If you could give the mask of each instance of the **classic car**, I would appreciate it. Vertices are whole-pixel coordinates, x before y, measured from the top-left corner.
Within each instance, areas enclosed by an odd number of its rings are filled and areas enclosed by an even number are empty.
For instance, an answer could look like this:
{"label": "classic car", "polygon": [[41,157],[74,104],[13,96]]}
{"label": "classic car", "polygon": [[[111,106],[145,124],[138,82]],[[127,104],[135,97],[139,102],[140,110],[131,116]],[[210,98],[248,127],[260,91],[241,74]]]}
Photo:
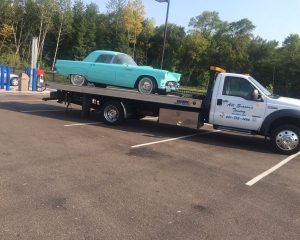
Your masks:
{"label": "classic car", "polygon": [[123,53],[111,51],[97,50],[89,54],[83,61],[57,60],[55,66],[58,74],[69,78],[72,84],[80,86],[92,83],[97,87],[106,87],[107,85],[135,89],[142,93],[148,94],[153,93],[164,93],[176,89],[179,85],[181,74],[153,68],[148,66],[138,66],[132,58],[128,55]]}

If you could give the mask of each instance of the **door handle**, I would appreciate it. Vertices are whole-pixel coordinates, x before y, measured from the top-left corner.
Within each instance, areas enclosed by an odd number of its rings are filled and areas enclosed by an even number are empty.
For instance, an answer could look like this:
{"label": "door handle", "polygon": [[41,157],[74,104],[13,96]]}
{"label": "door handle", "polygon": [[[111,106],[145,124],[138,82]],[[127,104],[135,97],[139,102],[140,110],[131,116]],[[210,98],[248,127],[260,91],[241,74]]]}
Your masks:
{"label": "door handle", "polygon": [[217,105],[220,106],[221,106],[223,101],[221,100],[223,99],[217,99]]}

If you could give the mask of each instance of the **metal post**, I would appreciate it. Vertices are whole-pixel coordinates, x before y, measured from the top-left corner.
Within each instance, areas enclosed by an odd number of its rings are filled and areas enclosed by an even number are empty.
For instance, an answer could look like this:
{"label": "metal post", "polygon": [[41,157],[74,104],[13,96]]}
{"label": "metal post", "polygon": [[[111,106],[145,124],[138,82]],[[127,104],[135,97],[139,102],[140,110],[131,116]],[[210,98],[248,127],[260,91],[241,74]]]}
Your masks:
{"label": "metal post", "polygon": [[7,65],[6,76],[6,91],[10,91],[10,65]]}
{"label": "metal post", "polygon": [[30,74],[31,70],[30,67],[27,67],[26,69],[26,73],[30,78]]}
{"label": "metal post", "polygon": [[168,20],[169,12],[170,0],[168,0],[167,3],[168,3],[167,10],[165,25],[164,34],[164,38],[163,49],[161,63],[161,70],[163,67],[164,58],[165,48],[166,42],[167,30]]}
{"label": "metal post", "polygon": [[32,91],[36,91],[37,89],[37,80],[36,69],[34,68],[32,72],[33,76],[32,74]]}
{"label": "metal post", "polygon": [[5,67],[3,63],[1,66],[1,89],[4,89],[4,75]]}

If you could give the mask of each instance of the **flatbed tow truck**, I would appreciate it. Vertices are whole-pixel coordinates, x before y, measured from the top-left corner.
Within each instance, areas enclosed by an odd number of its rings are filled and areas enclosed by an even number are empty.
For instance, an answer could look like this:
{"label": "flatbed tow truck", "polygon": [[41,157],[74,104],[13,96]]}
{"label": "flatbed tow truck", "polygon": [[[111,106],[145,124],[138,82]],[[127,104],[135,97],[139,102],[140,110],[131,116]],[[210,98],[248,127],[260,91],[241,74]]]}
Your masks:
{"label": "flatbed tow truck", "polygon": [[60,103],[77,104],[82,106],[82,116],[87,117],[92,109],[100,111],[102,119],[106,124],[116,125],[121,123],[130,118],[138,119],[147,116],[157,116],[159,123],[191,128],[197,129],[202,127],[206,123],[210,123],[216,129],[247,134],[260,135],[264,136],[269,139],[274,150],[280,153],[287,154],[294,154],[300,150],[300,100],[276,96],[272,94],[258,82],[250,76],[244,74],[226,73],[223,69],[216,67],[211,67],[211,74],[206,95],[192,94],[193,93],[183,94],[175,93],[170,95],[144,94],[131,90],[112,88],[100,88],[92,86],[73,86],[73,85],[47,81],[45,84],[46,88],[56,89],[50,92],[50,97],[43,100],[56,100]]}

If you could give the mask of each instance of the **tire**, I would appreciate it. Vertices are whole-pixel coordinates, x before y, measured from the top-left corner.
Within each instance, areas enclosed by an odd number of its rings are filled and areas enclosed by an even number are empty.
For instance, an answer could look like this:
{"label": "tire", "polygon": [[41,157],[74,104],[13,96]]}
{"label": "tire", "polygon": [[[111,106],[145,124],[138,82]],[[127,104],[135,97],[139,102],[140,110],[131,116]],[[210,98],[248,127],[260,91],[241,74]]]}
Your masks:
{"label": "tire", "polygon": [[101,116],[103,121],[108,124],[113,125],[117,125],[122,123],[123,121],[124,123],[124,110],[120,102],[116,101],[108,101],[104,103],[101,108]]}
{"label": "tire", "polygon": [[73,74],[74,75],[70,75],[70,80],[72,85],[77,86],[82,86],[87,85],[87,81],[85,77],[81,75]]}
{"label": "tire", "polygon": [[14,77],[14,79],[13,77],[10,81],[10,85],[13,86],[18,86],[19,82],[19,78]]}
{"label": "tire", "polygon": [[299,140],[300,134],[300,128],[294,125],[286,124],[287,125],[282,125],[277,127],[273,132],[270,139],[271,141],[272,148],[277,152],[288,155],[293,154],[300,151],[300,146]]}
{"label": "tire", "polygon": [[157,91],[157,87],[156,83],[154,79],[150,77],[143,77],[139,80],[138,85],[138,90],[140,93],[147,94],[151,94],[156,92]]}

